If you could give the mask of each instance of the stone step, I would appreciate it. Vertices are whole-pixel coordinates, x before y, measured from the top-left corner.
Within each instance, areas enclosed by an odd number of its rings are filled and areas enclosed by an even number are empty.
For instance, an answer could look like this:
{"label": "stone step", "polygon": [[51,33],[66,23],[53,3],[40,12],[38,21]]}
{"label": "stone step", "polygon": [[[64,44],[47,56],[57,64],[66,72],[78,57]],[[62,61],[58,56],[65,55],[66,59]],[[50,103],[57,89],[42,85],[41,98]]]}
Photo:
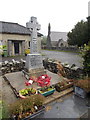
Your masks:
{"label": "stone step", "polygon": [[59,98],[64,96],[72,92],[73,92],[73,87],[69,88],[63,91],[59,92],[55,91],[54,94],[51,95],[46,97],[45,100],[44,105],[48,104],[49,103],[54,101],[55,100],[59,99]]}

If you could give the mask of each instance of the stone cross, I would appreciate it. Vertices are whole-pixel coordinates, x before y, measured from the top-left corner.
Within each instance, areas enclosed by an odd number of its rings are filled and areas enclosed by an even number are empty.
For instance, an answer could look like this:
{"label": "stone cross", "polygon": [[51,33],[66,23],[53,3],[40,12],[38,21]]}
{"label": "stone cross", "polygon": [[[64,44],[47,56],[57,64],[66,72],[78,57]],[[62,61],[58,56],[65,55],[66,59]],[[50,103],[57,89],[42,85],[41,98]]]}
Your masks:
{"label": "stone cross", "polygon": [[37,19],[36,17],[31,17],[31,20],[30,21],[26,23],[26,27],[29,28],[32,33],[31,34],[31,38],[30,51],[31,54],[38,53],[37,46],[37,31],[40,30],[41,26],[42,25],[38,24]]}

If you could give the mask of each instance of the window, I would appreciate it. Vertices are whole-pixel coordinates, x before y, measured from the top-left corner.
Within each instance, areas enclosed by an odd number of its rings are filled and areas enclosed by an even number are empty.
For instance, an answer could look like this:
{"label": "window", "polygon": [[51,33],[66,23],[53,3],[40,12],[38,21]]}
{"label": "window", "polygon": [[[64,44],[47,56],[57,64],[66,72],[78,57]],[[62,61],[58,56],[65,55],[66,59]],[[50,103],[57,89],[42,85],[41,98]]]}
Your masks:
{"label": "window", "polygon": [[29,42],[29,49],[30,47],[30,40]]}

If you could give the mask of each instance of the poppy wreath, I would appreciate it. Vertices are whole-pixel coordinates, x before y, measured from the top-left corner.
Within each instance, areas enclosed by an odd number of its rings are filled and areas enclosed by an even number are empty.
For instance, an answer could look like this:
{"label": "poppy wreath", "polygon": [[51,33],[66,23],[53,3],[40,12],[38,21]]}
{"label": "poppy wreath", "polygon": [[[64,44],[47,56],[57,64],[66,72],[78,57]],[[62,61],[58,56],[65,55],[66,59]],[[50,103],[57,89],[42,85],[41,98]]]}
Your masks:
{"label": "poppy wreath", "polygon": [[45,86],[49,86],[50,84],[51,76],[50,78],[47,74],[43,74],[45,75],[42,75],[37,78],[37,82],[39,86],[44,87]]}

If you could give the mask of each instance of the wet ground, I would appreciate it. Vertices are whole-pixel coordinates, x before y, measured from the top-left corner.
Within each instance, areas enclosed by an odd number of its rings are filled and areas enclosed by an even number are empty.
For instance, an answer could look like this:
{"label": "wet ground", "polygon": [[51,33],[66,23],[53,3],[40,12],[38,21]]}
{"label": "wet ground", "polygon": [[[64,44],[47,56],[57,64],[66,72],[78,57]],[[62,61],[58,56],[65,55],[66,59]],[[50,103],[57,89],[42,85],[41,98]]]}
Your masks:
{"label": "wet ground", "polygon": [[80,118],[84,113],[88,112],[88,107],[86,106],[87,100],[85,99],[83,99],[77,96],[72,93],[72,94],[65,96],[51,103],[46,106],[46,111],[45,113],[40,115],[40,116],[37,117],[40,118],[73,118],[71,119],[76,118]]}

